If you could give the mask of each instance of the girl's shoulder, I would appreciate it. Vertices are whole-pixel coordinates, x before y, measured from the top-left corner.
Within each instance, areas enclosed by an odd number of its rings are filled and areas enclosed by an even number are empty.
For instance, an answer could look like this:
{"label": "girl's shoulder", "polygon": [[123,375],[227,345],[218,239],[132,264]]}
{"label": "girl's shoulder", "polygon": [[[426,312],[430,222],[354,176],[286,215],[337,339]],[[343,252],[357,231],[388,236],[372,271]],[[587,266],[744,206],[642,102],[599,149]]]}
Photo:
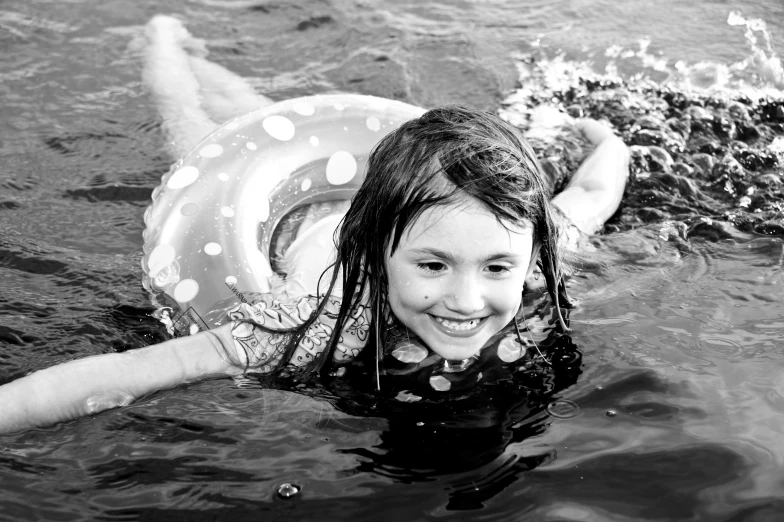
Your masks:
{"label": "girl's shoulder", "polygon": [[[254,303],[243,303],[229,310],[228,317],[232,322],[232,334],[235,352],[232,362],[257,373],[269,373],[283,363],[296,367],[304,367],[314,361],[327,347],[335,327],[341,302],[339,298],[329,297],[302,296],[296,298],[278,297],[266,293]],[[336,363],[347,363],[355,358],[366,344],[371,318],[367,307],[361,304],[352,311],[342,329],[333,357]],[[318,308],[321,299],[327,299],[327,303],[313,323],[305,331],[288,361],[282,361],[283,356],[296,328],[304,324]]]}

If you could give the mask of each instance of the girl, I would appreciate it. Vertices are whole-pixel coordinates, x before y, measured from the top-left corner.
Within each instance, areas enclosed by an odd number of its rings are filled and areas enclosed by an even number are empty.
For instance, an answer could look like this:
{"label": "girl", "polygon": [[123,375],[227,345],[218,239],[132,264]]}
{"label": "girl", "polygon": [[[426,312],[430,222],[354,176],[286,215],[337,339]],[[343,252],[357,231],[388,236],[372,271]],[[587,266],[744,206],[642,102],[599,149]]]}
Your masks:
{"label": "girl", "polygon": [[[371,153],[365,180],[344,216],[328,216],[307,229],[286,252],[289,276],[305,294],[292,299],[269,296],[255,306],[243,305],[230,312],[231,321],[219,328],[137,350],[75,360],[40,371],[0,387],[0,431],[6,432],[51,424],[127,404],[152,392],[203,379],[258,373],[270,375],[337,373],[362,352],[377,367],[389,355],[402,362],[440,360],[447,371],[463,370],[491,346],[502,360],[517,360],[525,351],[521,339],[509,341],[507,326],[518,330],[524,284],[538,265],[556,310],[571,305],[565,286],[561,250],[578,246],[580,235],[594,233],[619,205],[628,171],[628,153],[623,143],[601,124],[587,119],[577,126],[596,147],[561,193],[552,199],[537,160],[517,129],[493,115],[464,107],[445,107],[429,111],[385,137]],[[148,74],[155,74],[163,47],[148,58]],[[166,17],[151,25],[166,34],[164,23],[183,29]],[[176,93],[158,91],[158,97],[173,106]],[[177,51],[176,38],[172,38],[166,52]],[[188,105],[187,90],[180,86],[184,105]],[[447,389],[442,381],[432,382],[434,389]],[[165,118],[178,118],[172,111],[163,110]],[[323,265],[331,256],[333,271]],[[206,62],[191,68],[218,66]],[[151,85],[168,83],[147,78]],[[335,233],[334,252],[328,240]],[[183,52],[179,60],[193,60]]]}

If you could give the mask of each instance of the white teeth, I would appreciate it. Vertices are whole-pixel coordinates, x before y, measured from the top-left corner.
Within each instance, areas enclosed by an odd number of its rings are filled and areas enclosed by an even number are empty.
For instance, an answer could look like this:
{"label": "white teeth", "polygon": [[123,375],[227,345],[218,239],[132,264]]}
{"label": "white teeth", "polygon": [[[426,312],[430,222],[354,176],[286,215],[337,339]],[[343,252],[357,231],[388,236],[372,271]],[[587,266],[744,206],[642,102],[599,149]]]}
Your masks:
{"label": "white teeth", "polygon": [[480,321],[479,319],[474,319],[467,321],[452,321],[448,320],[438,317],[434,317],[436,321],[448,328],[454,330],[470,330],[477,327]]}

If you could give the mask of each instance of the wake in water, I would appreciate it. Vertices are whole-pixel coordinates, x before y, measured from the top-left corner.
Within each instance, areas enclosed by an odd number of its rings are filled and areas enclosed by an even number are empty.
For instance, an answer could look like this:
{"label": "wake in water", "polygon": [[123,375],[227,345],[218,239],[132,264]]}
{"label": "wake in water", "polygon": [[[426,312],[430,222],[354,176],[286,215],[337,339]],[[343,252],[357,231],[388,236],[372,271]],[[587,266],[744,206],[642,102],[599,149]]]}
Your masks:
{"label": "wake in water", "polygon": [[561,131],[571,116],[587,116],[609,122],[632,150],[631,177],[621,210],[605,225],[605,232],[621,231],[653,224],[664,224],[665,235],[680,242],[696,236],[714,240],[743,237],[747,234],[784,236],[784,197],[781,170],[784,160],[784,69],[770,42],[770,36],[762,20],[745,20],[739,13],[732,12],[726,23],[743,28],[751,52],[744,60],[730,65],[710,62],[691,64],[670,61],[648,53],[649,41],[642,41],[637,51],[613,47],[605,52],[604,71],[597,71],[597,63],[569,61],[562,55],[530,54],[519,57],[520,88],[505,100],[501,115],[526,130],[557,188],[584,156],[583,144]]}

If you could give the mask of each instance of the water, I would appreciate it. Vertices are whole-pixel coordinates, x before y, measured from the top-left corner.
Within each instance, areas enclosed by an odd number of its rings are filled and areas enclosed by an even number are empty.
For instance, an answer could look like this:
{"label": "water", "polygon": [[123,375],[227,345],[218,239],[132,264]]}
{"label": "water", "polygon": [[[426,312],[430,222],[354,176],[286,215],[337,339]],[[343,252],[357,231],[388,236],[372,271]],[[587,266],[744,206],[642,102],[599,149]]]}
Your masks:
{"label": "water", "polygon": [[[271,99],[338,91],[386,96],[425,106],[459,101],[494,110],[536,132],[533,139],[558,176],[582,154],[566,136],[540,128],[541,105],[609,118],[634,150],[634,176],[624,205],[569,284],[580,305],[572,314],[572,338],[583,360],[579,371],[530,377],[531,396],[522,398],[501,390],[458,405],[388,404],[350,395],[263,389],[258,382],[211,381],[158,393],[131,406],[47,429],[0,437],[0,520],[94,520],[321,519],[646,520],[777,521],[784,507],[784,424],[782,268],[784,261],[781,204],[783,117],[778,113],[784,82],[779,57],[784,51],[784,8],[779,1],[608,1],[269,2],[245,0],[64,2],[11,0],[0,5],[0,297],[0,383],[75,357],[137,348],[164,339],[140,283],[142,213],[170,161],[153,104],[141,84],[138,38],[142,25],[158,11],[180,15],[194,34],[207,40],[211,58],[246,77]],[[748,121],[729,110],[741,92],[747,96]],[[296,497],[279,499],[278,488],[287,482],[302,488]]]}

